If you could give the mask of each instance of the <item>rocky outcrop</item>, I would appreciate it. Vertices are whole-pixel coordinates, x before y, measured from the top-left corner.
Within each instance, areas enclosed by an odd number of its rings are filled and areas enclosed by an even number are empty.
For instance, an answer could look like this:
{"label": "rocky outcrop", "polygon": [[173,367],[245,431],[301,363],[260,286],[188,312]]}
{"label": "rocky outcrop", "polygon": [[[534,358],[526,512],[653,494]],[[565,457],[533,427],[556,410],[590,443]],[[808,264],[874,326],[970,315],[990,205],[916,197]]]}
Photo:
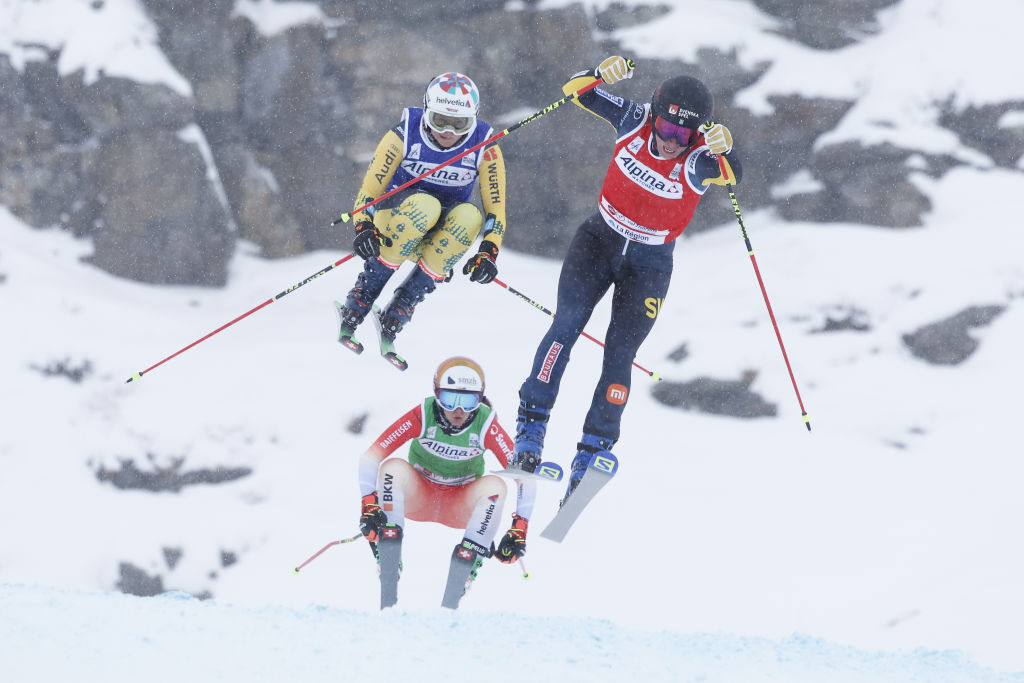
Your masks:
{"label": "rocky outcrop", "polygon": [[652,396],[663,404],[691,411],[742,418],[772,417],[777,414],[777,406],[767,402],[758,394],[749,388],[758,374],[754,371],[746,371],[739,380],[724,380],[707,377],[701,377],[685,382],[659,382],[652,390]]}
{"label": "rocky outcrop", "polygon": [[896,4],[899,0],[819,0],[809,3],[804,0],[753,0],[754,5],[763,11],[783,21],[781,34],[807,46],[820,49],[837,49],[854,43],[864,36],[875,33],[879,30],[877,11]]}
{"label": "rocky outcrop", "polygon": [[[183,470],[185,458],[174,458],[169,468],[154,464],[148,469],[140,469],[132,459],[122,460],[116,470],[102,466],[96,472],[97,479],[102,482],[109,482],[118,489],[133,489],[160,492],[180,492],[183,487],[201,484],[218,484],[233,481],[251,475],[252,469],[245,467],[231,468],[223,467]],[[150,454],[148,458],[151,462],[155,459]]]}
{"label": "rocky outcrop", "polygon": [[[425,84],[443,67],[472,74],[483,93],[482,117],[500,130],[559,98],[562,81],[573,69],[589,67],[617,46],[600,37],[664,16],[672,4],[613,5],[594,13],[581,4],[540,11],[529,1],[508,12],[504,2],[423,0],[394,15],[369,0],[318,0],[319,18],[274,30],[255,25],[234,0],[188,3],[142,0],[143,8],[159,29],[160,49],[189,84],[192,92],[105,76],[86,83],[82,72],[58,73],[59,51],[16,68],[0,53],[0,202],[32,226],[59,225],[94,242],[93,264],[120,276],[156,283],[221,285],[237,239],[253,241],[267,258],[285,257],[321,248],[350,249],[351,226],[330,223],[350,206],[377,141],[399,118],[402,107],[419,104]],[[817,149],[814,142],[838,124],[853,102],[788,96],[771,98],[774,114],[762,117],[735,105],[733,95],[759,78],[768,65],[741,65],[736,55],[701,49],[693,63],[646,59],[623,89],[624,94],[645,99],[668,73],[698,72],[716,95],[716,117],[736,129],[745,172],[740,200],[745,211],[773,205],[786,219],[818,222],[841,221],[889,227],[918,226],[929,202],[907,177],[907,161],[936,177],[961,161],[888,146],[862,147],[851,142]],[[561,257],[577,224],[593,209],[612,143],[606,124],[567,105],[520,129],[501,143],[509,166],[509,246],[527,253]],[[756,6],[780,20],[785,36],[821,50],[850,44],[877,29],[876,14],[897,0],[830,0],[812,5],[794,0],[755,0]],[[945,112],[941,122],[1001,166],[1015,169],[1024,153],[1024,130],[1012,115],[1023,103]],[[688,231],[694,232],[730,221],[731,210],[727,194],[714,191],[702,202]],[[776,197],[771,188],[796,173],[806,174],[816,187]],[[487,31],[455,30],[453,26],[485,26]]]}
{"label": "rocky outcrop", "polygon": [[1003,305],[988,305],[986,306],[971,306],[948,318],[926,325],[911,333],[903,335],[902,340],[914,356],[931,364],[946,365],[956,365],[963,362],[972,355],[979,346],[979,342],[968,333],[971,328],[988,325],[1006,309]]}

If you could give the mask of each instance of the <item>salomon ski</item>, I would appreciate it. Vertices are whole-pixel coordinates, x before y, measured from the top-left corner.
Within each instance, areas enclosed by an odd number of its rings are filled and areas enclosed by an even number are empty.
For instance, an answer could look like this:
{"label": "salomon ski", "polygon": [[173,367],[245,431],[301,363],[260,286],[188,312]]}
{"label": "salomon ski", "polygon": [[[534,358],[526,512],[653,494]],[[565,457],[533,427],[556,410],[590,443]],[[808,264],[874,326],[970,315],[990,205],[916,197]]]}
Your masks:
{"label": "salomon ski", "polygon": [[563,502],[559,510],[551,521],[541,533],[542,537],[558,542],[562,541],[580,514],[602,487],[610,481],[617,470],[618,464],[617,458],[608,451],[598,451],[594,456],[579,482]]}

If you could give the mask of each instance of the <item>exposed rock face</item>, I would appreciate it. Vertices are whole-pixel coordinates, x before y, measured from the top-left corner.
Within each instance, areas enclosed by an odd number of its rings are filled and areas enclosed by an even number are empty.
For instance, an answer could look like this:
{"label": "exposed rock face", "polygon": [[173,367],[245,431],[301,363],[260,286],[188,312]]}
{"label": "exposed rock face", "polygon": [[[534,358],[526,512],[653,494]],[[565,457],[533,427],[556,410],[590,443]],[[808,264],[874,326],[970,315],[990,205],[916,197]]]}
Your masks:
{"label": "exposed rock face", "polygon": [[[482,89],[482,118],[500,130],[558,99],[566,76],[619,49],[599,40],[603,32],[648,22],[671,10],[670,2],[634,7],[613,5],[595,14],[582,4],[538,11],[530,1],[508,12],[504,2],[427,0],[405,6],[402,13],[384,12],[371,0],[318,0],[322,18],[269,34],[237,11],[235,0],[183,3],[170,0],[141,0],[150,19],[158,26],[161,50],[191,86],[191,94],[106,76],[87,84],[81,72],[60,75],[57,52],[17,69],[0,53],[0,202],[32,226],[59,225],[94,240],[94,264],[118,275],[154,283],[221,285],[237,238],[251,240],[271,259],[323,248],[351,248],[351,227],[330,223],[351,205],[378,138],[399,120],[402,107],[419,105],[425,84],[442,68],[469,73]],[[745,171],[740,200],[745,211],[773,205],[784,218],[805,221],[847,221],[887,227],[917,226],[930,204],[907,177],[907,161],[924,159],[925,172],[937,177],[959,162],[888,146],[864,147],[850,143],[815,149],[815,141],[839,122],[853,102],[788,96],[771,99],[776,113],[762,118],[733,104],[734,93],[757,81],[767,66],[741,67],[736,55],[701,49],[695,63],[644,59],[633,79],[615,89],[628,97],[646,100],[664,77],[681,72],[698,73],[716,95],[715,117],[734,128]],[[613,143],[609,126],[569,104],[520,129],[501,142],[509,167],[509,247],[533,254],[561,257],[578,223],[592,211]],[[877,30],[877,13],[898,0],[751,0],[782,23],[784,36],[818,49],[842,48]],[[1002,123],[1005,114],[1024,109],[1024,102],[944,113],[941,123],[1003,167],[1014,168],[1024,154],[1024,127]],[[730,207],[726,193],[712,192],[700,203],[690,233],[729,221]],[[818,187],[783,197],[773,197],[771,188],[797,172],[809,174]],[[486,31],[453,31],[453,23],[487,27]]]}
{"label": "exposed rock face", "polygon": [[[165,468],[155,464],[151,469],[143,470],[136,466],[132,459],[123,460],[118,469],[99,468],[95,475],[100,482],[108,481],[119,489],[133,489],[160,492],[168,491],[178,493],[183,487],[200,484],[218,484],[232,481],[251,475],[252,469],[245,467],[231,468],[223,467],[183,470],[184,458],[175,458],[170,467]],[[148,459],[153,460],[152,453]]]}
{"label": "exposed rock face", "polygon": [[903,335],[903,340],[914,356],[933,364],[954,365],[961,363],[971,356],[980,344],[968,333],[971,328],[987,325],[1005,310],[1005,305],[988,305],[986,306],[972,306],[950,317],[920,328],[912,333]]}
{"label": "exposed rock face", "polygon": [[660,402],[666,405],[699,412],[743,418],[769,417],[777,415],[777,406],[767,402],[758,394],[750,390],[750,385],[756,377],[756,372],[748,371],[738,380],[722,380],[705,377],[700,377],[688,382],[661,382],[652,389],[652,395]]}
{"label": "exposed rock face", "polygon": [[804,0],[752,0],[759,9],[784,21],[784,27],[780,33],[810,47],[822,49],[835,49],[852,44],[865,35],[873,34],[878,31],[877,14],[878,10],[897,4],[899,0],[819,0],[809,3]]}

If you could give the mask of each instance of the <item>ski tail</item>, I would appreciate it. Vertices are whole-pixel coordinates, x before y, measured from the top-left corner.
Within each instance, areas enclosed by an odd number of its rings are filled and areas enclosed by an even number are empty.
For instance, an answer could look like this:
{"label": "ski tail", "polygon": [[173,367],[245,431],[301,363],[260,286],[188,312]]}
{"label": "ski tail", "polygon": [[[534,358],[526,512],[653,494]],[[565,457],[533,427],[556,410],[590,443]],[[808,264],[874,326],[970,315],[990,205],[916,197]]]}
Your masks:
{"label": "ski tail", "polygon": [[457,609],[460,601],[476,577],[484,558],[490,555],[490,551],[468,539],[464,539],[453,550],[450,566],[441,606],[450,609]]}
{"label": "ski tail", "polygon": [[563,501],[559,510],[540,535],[550,540],[561,542],[582,512],[600,490],[612,479],[618,468],[617,458],[610,451],[597,451],[576,487]]}
{"label": "ski tail", "polygon": [[402,528],[395,524],[388,524],[380,531],[380,537],[375,549],[379,564],[381,591],[381,609],[396,605],[398,597],[397,590],[402,567],[401,562],[401,549],[403,533]]}

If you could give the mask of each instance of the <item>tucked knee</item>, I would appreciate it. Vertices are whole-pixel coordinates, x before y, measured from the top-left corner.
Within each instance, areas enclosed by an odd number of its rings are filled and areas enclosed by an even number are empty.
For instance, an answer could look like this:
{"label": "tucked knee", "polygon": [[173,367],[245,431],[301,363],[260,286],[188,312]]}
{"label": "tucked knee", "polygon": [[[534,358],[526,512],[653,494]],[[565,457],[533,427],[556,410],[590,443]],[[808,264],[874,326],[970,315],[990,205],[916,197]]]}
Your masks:
{"label": "tucked knee", "polygon": [[435,196],[422,192],[417,192],[404,199],[395,212],[393,217],[393,221],[403,217],[425,232],[435,225],[441,214],[441,203]]}
{"label": "tucked knee", "polygon": [[507,488],[504,480],[500,477],[493,475],[485,475],[476,481],[477,491],[478,495],[482,498],[488,498],[497,497],[496,502],[502,502],[507,494]]}
{"label": "tucked knee", "polygon": [[451,225],[462,229],[468,232],[472,232],[473,236],[470,242],[474,239],[482,224],[483,217],[480,211],[475,205],[468,203],[461,203],[452,208],[447,214],[446,225]]}
{"label": "tucked knee", "polygon": [[408,476],[415,473],[407,461],[399,458],[389,458],[382,463],[378,472],[378,479],[379,489],[389,486],[399,488],[403,486]]}

